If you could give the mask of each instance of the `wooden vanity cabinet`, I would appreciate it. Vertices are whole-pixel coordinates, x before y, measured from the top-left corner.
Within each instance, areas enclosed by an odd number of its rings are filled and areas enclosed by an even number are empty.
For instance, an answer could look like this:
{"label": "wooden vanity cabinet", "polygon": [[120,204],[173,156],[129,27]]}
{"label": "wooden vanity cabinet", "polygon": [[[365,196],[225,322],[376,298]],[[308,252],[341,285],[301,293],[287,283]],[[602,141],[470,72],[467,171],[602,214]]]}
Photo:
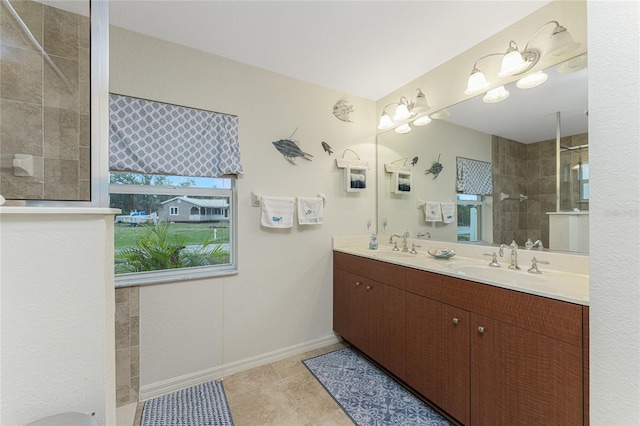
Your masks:
{"label": "wooden vanity cabinet", "polygon": [[334,331],[393,373],[431,402],[465,425],[588,425],[588,407],[588,307],[546,298],[342,253],[334,252]]}
{"label": "wooden vanity cabinet", "polygon": [[471,313],[471,425],[583,425],[582,348],[486,317]]}
{"label": "wooden vanity cabinet", "polygon": [[407,326],[406,356],[407,384],[429,399],[463,424],[470,424],[470,362],[469,358],[470,348],[469,330],[470,326],[470,312],[413,294],[408,293],[406,297],[406,320]]}
{"label": "wooden vanity cabinet", "polygon": [[333,322],[334,330],[344,338],[400,378],[405,378],[405,358],[404,354],[405,332],[405,292],[396,288],[337,268],[334,274],[334,307]]}

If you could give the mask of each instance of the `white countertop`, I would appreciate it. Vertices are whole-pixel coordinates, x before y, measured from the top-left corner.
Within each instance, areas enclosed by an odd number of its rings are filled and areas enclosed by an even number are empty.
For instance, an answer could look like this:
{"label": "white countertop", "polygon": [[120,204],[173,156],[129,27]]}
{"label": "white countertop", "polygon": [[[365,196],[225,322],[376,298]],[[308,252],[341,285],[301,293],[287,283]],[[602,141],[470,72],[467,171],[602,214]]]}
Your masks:
{"label": "white countertop", "polygon": [[[589,305],[589,255],[554,252],[546,250],[527,250],[523,247],[518,249],[518,263],[521,270],[509,270],[511,249],[504,249],[504,257],[498,257],[501,268],[490,267],[491,256],[484,256],[498,251],[498,247],[485,245],[453,243],[433,240],[418,239],[408,239],[408,245],[415,244],[422,247],[416,249],[418,253],[414,254],[392,251],[393,245],[389,243],[389,235],[379,235],[378,239],[379,247],[377,251],[368,249],[369,235],[333,237],[333,249],[337,251],[399,265],[450,276],[540,296],[582,305]],[[437,259],[427,254],[427,250],[436,248],[452,248],[457,255],[449,259]],[[539,261],[548,261],[550,264],[538,264],[541,274],[528,273],[533,256]],[[399,239],[399,247],[402,248],[402,239]]]}

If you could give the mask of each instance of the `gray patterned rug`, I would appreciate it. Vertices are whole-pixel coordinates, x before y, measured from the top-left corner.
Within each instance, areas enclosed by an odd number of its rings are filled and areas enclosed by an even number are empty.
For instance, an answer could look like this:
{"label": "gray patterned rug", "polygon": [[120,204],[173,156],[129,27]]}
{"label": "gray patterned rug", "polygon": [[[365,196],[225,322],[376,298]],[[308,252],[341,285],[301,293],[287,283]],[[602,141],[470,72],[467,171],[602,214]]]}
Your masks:
{"label": "gray patterned rug", "polygon": [[233,422],[222,383],[217,381],[212,381],[149,400],[145,402],[140,426],[232,426]]}
{"label": "gray patterned rug", "polygon": [[304,364],[334,398],[352,420],[359,426],[400,425],[419,425],[442,426],[451,424],[434,410],[377,367],[363,357],[356,351],[350,348],[345,348],[302,361]]}

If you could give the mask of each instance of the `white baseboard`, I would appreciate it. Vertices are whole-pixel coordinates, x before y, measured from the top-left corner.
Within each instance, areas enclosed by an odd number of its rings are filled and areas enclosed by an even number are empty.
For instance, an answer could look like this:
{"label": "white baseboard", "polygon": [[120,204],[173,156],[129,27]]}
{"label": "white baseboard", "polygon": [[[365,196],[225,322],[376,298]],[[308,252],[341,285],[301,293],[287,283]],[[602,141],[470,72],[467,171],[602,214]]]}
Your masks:
{"label": "white baseboard", "polygon": [[143,401],[182,389],[214,380],[236,373],[300,354],[309,351],[330,345],[340,341],[335,333],[321,338],[263,354],[211,368],[154,383],[140,387],[139,396],[139,400]]}

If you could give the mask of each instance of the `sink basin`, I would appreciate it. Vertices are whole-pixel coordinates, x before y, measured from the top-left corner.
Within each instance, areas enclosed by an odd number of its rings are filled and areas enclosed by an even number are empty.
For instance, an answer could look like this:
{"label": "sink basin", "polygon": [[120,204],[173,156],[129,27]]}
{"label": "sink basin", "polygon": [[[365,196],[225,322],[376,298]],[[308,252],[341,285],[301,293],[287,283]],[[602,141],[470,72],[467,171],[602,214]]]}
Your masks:
{"label": "sink basin", "polygon": [[387,250],[371,250],[370,255],[374,257],[397,258],[411,258],[416,257],[416,254],[412,254],[408,252],[397,251]]}
{"label": "sink basin", "polygon": [[525,283],[540,283],[546,281],[544,275],[539,275],[527,273],[526,270],[511,270],[505,267],[498,268],[482,265],[474,265],[455,263],[447,265],[453,272],[459,275],[471,278],[482,279],[494,282],[503,282],[524,284]]}

